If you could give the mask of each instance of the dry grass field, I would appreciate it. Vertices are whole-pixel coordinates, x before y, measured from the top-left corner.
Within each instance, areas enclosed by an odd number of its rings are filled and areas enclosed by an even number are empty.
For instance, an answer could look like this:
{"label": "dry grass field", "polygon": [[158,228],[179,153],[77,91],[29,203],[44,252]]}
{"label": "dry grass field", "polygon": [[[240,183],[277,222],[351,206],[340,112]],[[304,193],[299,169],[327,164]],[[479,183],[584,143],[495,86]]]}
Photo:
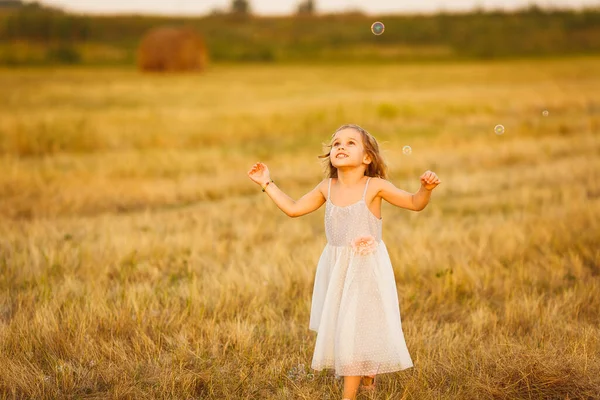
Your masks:
{"label": "dry grass field", "polygon": [[[394,265],[404,332],[415,368],[380,376],[377,399],[599,399],[600,389],[600,58],[414,65],[391,65],[269,66],[213,65],[205,75],[144,76],[130,69],[0,69],[0,397],[11,399],[341,399],[342,383],[330,372],[309,370],[316,336],[308,328],[314,271],[325,242],[322,209],[296,220],[285,216],[245,174],[255,161],[266,162],[277,185],[296,200],[324,178],[318,157],[332,132],[343,123],[357,123],[379,138],[395,185],[415,193],[424,170],[434,170],[442,181],[424,211],[412,212],[383,204],[383,235]],[[504,135],[493,132],[498,123],[505,127]],[[401,152],[409,144],[412,155]]]}

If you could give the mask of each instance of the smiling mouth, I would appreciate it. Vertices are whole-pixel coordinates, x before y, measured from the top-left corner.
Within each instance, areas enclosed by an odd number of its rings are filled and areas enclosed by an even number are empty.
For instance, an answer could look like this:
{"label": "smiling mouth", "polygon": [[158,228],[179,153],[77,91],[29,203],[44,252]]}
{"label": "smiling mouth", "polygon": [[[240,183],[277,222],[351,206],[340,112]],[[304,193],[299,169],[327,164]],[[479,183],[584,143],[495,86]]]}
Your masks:
{"label": "smiling mouth", "polygon": [[338,158],[348,158],[348,155],[343,154],[339,154],[335,157]]}

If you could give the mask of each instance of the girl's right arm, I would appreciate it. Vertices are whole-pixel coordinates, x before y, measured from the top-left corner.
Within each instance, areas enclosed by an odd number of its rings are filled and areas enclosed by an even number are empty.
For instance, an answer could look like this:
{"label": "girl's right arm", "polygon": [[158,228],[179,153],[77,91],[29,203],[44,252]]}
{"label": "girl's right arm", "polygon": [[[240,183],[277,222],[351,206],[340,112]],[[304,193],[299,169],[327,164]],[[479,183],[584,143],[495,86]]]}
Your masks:
{"label": "girl's right arm", "polygon": [[316,186],[316,187],[296,201],[295,201],[287,195],[272,182],[267,186],[265,191],[280,209],[287,215],[293,218],[302,216],[310,213],[318,209],[326,200],[322,193],[323,186],[326,181],[324,180]]}
{"label": "girl's right arm", "polygon": [[[326,200],[323,194],[326,189],[325,185],[328,184],[326,180],[321,181],[315,188],[296,201],[291,198],[280,189],[271,180],[268,169],[265,164],[258,162],[248,173],[250,179],[259,184],[265,189],[265,191],[278,207],[287,215],[293,218],[308,214],[318,209]],[[268,181],[269,183],[265,188]]]}

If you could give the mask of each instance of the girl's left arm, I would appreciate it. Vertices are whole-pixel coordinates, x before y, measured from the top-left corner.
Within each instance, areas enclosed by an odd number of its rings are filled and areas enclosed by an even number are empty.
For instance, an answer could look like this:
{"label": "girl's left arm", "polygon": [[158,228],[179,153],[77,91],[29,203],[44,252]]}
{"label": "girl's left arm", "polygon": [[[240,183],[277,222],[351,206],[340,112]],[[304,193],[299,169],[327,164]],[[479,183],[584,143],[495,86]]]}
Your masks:
{"label": "girl's left arm", "polygon": [[403,208],[414,211],[420,211],[424,209],[429,202],[433,188],[435,188],[440,182],[436,174],[430,171],[426,171],[421,177],[421,186],[418,192],[413,194],[398,188],[392,183],[384,179],[377,179],[378,190],[377,195],[391,204]]}
{"label": "girl's left arm", "polygon": [[417,208],[413,200],[415,195],[403,190],[398,188],[391,182],[384,179],[377,179],[378,189],[377,195],[381,197],[382,199],[395,206],[406,209],[414,211],[419,211],[423,208]]}

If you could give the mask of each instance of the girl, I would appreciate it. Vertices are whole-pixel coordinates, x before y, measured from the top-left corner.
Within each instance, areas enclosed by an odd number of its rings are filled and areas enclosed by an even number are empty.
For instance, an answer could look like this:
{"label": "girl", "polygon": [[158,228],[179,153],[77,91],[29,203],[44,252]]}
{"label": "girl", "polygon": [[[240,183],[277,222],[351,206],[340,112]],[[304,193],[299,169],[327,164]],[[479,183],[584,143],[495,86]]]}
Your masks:
{"label": "girl", "polygon": [[334,369],[337,376],[344,376],[343,400],[354,400],[361,382],[364,389],[374,389],[376,375],[406,369],[413,366],[402,331],[397,292],[393,270],[386,246],[382,240],[381,201],[385,200],[393,205],[413,211],[422,211],[429,202],[432,190],[441,182],[435,173],[427,170],[420,178],[422,188],[414,195],[395,187],[387,178],[387,167],[381,156],[376,138],[357,125],[343,125],[333,135],[329,153],[318,157],[325,159],[328,178],[323,180],[311,191],[296,201],[289,197],[274,183],[265,164],[258,162],[247,172],[250,179],[258,184],[284,213],[291,217],[297,217],[313,212],[326,202],[325,225],[327,242],[317,265],[313,291],[309,329],[318,332],[311,366],[313,370]]}

